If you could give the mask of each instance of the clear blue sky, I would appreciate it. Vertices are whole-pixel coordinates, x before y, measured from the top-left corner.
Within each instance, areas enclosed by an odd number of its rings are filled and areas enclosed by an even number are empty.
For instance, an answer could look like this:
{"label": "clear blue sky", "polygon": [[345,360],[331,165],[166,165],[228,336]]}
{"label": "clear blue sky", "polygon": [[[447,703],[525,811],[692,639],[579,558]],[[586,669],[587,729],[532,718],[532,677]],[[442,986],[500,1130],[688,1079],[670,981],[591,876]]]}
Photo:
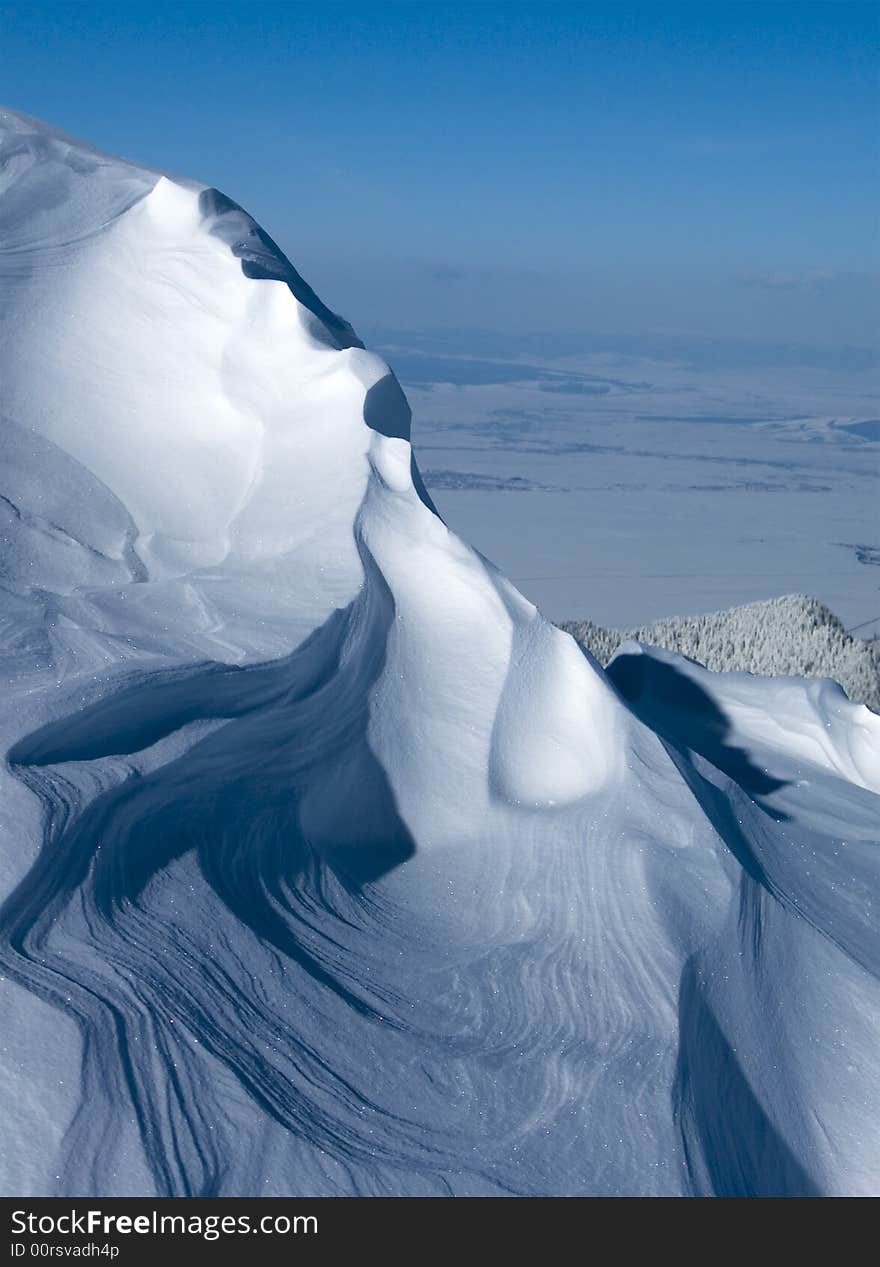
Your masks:
{"label": "clear blue sky", "polygon": [[746,336],[757,305],[760,336],[790,313],[796,337],[865,342],[874,316],[865,277],[876,270],[878,5],[857,3],[543,3],[149,3],[0,3],[0,91],[6,105],[40,116],[106,149],[216,184],[255,213],[331,303],[360,307],[375,299],[379,317],[422,322],[450,319],[461,282],[476,322],[503,325],[520,295],[535,321],[692,330],[708,319],[720,332]]}

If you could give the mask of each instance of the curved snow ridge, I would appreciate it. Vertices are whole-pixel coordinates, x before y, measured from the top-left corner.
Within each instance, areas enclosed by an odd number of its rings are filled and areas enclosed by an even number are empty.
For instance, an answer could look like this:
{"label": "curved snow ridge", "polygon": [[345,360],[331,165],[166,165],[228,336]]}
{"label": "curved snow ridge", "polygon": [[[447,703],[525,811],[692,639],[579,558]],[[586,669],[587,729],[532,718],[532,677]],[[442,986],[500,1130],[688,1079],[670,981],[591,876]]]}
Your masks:
{"label": "curved snow ridge", "polygon": [[[880,945],[873,904],[878,877],[875,730],[832,689],[708,674],[681,658],[625,647],[605,673],[433,512],[409,445],[410,410],[392,372],[318,299],[251,217],[215,191],[113,161],[33,123],[0,117],[14,137],[0,191],[0,223],[36,227],[24,254],[0,239],[3,484],[8,546],[0,612],[9,707],[3,715],[1,989],[10,1000],[6,1085],[23,1153],[4,1189],[83,1194],[783,1194],[876,1191]],[[64,1042],[20,1061],[55,1013]]]}
{"label": "curved snow ridge", "polygon": [[350,324],[327,307],[298,273],[276,244],[240,206],[216,189],[204,189],[199,196],[199,211],[212,232],[229,245],[233,255],[242,261],[241,268],[246,277],[265,280],[278,280],[285,283],[300,305],[313,313],[318,320],[318,328],[326,332],[335,347],[363,347]]}
{"label": "curved snow ridge", "polygon": [[[248,564],[295,550],[329,514],[322,490],[334,481],[339,505],[327,530],[339,537],[350,525],[363,494],[369,429],[363,418],[371,387],[393,376],[381,360],[364,352],[348,326],[326,308],[250,218],[216,192],[90,154],[21,125],[5,134],[16,155],[7,154],[0,199],[0,274],[9,284],[0,316],[6,411],[18,426],[45,438],[88,470],[124,504],[136,523],[139,558],[152,577],[173,576],[239,559]],[[391,425],[401,428],[401,392],[395,411],[385,402]],[[12,233],[13,222],[32,236],[24,245]],[[134,380],[141,385],[136,397],[126,387]]]}
{"label": "curved snow ridge", "polygon": [[702,730],[702,742],[713,742],[717,754],[722,748],[748,750],[757,759],[764,753],[773,766],[806,781],[812,770],[831,774],[880,795],[880,717],[861,704],[852,703],[836,681],[790,677],[761,678],[745,672],[710,672],[694,661],[656,647],[630,642],[622,644],[609,663],[609,673],[640,711],[649,715],[652,728],[677,730],[683,701],[696,705],[683,711],[685,723]]}
{"label": "curved snow ridge", "polygon": [[470,818],[478,806],[488,807],[489,795],[511,804],[531,807],[565,805],[597,793],[622,774],[632,721],[599,667],[567,636],[546,621],[488,562],[461,541],[424,505],[412,480],[410,445],[402,439],[375,435],[369,456],[375,478],[368,487],[355,529],[394,597],[396,617],[388,642],[386,668],[373,696],[371,742],[392,777],[402,809],[411,803],[425,819],[424,798],[430,794],[435,834],[446,817],[454,821],[462,811]]}
{"label": "curved snow ridge", "polygon": [[151,190],[159,174],[110,156],[28,116],[0,107],[0,274],[5,286],[36,268],[43,270],[56,268],[77,251],[77,246],[100,234]]}

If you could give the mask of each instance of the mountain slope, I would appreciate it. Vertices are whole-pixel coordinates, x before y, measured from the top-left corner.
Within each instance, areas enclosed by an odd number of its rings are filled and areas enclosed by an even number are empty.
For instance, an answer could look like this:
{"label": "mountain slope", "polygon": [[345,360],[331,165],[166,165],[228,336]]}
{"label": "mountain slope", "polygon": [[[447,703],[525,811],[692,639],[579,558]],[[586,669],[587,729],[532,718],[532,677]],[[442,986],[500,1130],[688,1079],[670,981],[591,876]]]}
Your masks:
{"label": "mountain slope", "polygon": [[409,410],[391,371],[327,308],[244,212],[219,193],[105,157],[23,116],[1,113],[0,233],[3,503],[7,510],[0,612],[5,682],[0,953],[8,1028],[1,1084],[9,1136],[2,1190],[23,1193],[775,1193],[871,1191],[877,1182],[877,948],[875,916],[879,721],[829,686],[815,695],[800,681],[746,687],[659,653],[627,649],[608,674],[446,527],[428,503],[409,445]]}

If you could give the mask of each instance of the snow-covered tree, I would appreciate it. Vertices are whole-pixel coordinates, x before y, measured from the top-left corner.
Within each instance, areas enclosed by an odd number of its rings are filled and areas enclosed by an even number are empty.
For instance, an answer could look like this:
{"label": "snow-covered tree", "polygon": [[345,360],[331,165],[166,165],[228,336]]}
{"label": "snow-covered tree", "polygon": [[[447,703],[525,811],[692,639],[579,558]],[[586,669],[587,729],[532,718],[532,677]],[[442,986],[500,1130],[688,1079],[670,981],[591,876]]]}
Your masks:
{"label": "snow-covered tree", "polygon": [[607,629],[586,620],[562,622],[561,626],[592,652],[602,664],[606,664],[622,641],[631,639],[684,654],[714,671],[746,671],[767,676],[792,675],[833,678],[843,686],[850,698],[880,713],[880,641],[868,642],[847,632],[839,618],[817,599],[806,595],[789,595],[699,616],[665,618],[643,627],[623,631]]}

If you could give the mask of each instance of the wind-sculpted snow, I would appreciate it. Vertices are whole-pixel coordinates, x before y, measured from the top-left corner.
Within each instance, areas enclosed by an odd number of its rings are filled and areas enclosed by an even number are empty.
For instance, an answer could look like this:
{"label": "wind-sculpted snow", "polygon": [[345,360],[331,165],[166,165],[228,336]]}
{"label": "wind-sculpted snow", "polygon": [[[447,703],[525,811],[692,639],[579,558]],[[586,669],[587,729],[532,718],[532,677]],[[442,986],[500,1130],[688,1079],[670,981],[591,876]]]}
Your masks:
{"label": "wind-sculpted snow", "polygon": [[4,747],[0,940],[3,982],[3,1191],[20,1193],[309,1194],[757,1193],[869,1192],[877,1189],[878,948],[876,913],[880,721],[831,685],[709,673],[679,656],[627,645],[605,672],[439,520],[423,490],[408,442],[409,408],[387,365],[364,350],[239,207],[213,192],[99,155],[22,116],[0,113],[7,161],[0,174],[2,431]]}

